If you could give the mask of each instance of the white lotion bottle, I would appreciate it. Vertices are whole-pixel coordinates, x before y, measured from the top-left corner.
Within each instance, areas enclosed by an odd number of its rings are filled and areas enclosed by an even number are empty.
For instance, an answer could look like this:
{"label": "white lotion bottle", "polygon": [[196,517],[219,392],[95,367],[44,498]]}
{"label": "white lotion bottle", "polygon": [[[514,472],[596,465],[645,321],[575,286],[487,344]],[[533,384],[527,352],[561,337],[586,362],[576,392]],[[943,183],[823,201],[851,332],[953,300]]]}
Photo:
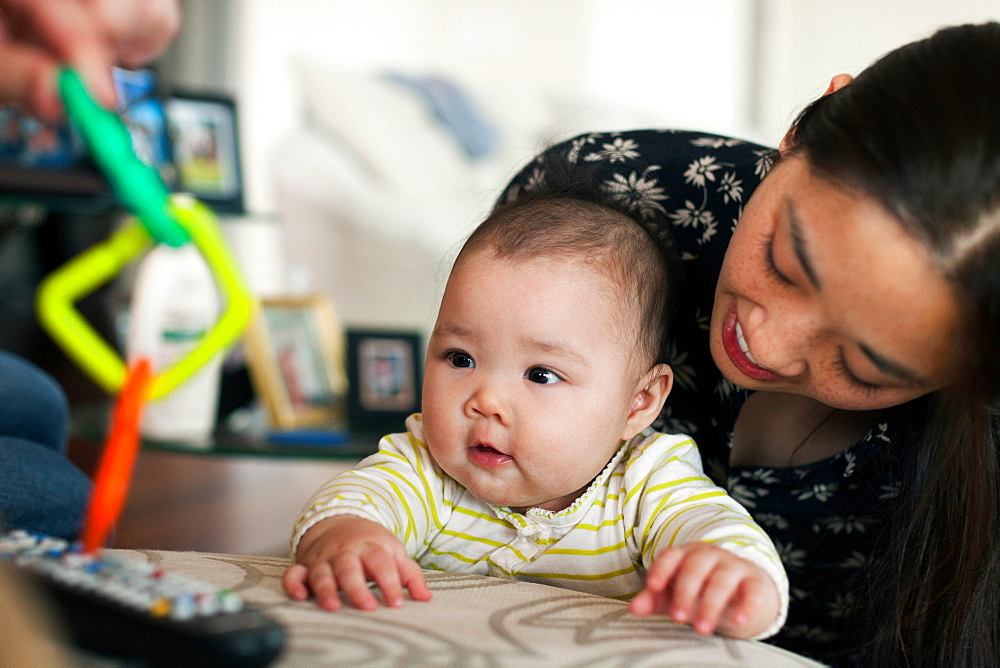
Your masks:
{"label": "white lotion bottle", "polygon": [[[150,359],[154,377],[170,367],[196,346],[218,319],[220,308],[218,288],[202,255],[192,242],[179,247],[158,244],[142,261],[137,272],[131,303],[126,350],[130,363],[142,355]],[[141,429],[143,438],[166,441],[178,441],[209,446],[215,425],[221,376],[222,353],[218,354],[163,398],[149,402],[145,407]]]}

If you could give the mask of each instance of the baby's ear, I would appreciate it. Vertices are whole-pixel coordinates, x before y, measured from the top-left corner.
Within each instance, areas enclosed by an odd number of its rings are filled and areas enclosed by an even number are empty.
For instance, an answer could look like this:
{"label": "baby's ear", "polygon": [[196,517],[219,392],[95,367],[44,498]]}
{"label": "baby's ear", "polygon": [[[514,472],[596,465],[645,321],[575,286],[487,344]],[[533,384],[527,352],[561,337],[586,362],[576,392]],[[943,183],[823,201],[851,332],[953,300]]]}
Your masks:
{"label": "baby's ear", "polygon": [[642,377],[637,384],[632,400],[630,410],[622,437],[625,441],[630,439],[654,422],[661,410],[672,387],[673,381],[673,375],[671,367],[665,364],[657,364],[646,373]]}

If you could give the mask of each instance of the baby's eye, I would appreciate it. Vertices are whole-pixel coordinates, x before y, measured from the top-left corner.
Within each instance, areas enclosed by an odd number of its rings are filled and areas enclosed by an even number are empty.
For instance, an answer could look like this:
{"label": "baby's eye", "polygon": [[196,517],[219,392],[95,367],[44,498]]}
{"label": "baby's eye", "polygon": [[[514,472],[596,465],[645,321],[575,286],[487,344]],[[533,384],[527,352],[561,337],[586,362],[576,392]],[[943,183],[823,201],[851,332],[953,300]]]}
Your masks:
{"label": "baby's eye", "polygon": [[550,384],[560,382],[562,379],[554,372],[549,369],[542,367],[532,367],[526,372],[525,376],[530,382],[541,384]]}
{"label": "baby's eye", "polygon": [[475,368],[475,361],[468,355],[460,351],[453,351],[446,354],[446,357],[452,366],[460,368]]}

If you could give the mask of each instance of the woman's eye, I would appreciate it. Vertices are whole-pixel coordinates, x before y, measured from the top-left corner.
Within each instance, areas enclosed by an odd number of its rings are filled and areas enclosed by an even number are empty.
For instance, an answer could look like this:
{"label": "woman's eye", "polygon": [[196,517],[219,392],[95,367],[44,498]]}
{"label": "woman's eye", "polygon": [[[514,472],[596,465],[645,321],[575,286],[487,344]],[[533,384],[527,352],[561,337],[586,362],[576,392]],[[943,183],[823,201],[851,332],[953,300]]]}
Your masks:
{"label": "woman's eye", "polygon": [[454,351],[447,354],[446,357],[452,366],[459,368],[475,368],[475,361],[468,355],[462,352]]}
{"label": "woman's eye", "polygon": [[847,364],[842,352],[840,357],[834,361],[836,367],[842,378],[857,388],[868,394],[875,394],[880,390],[882,386],[870,383],[859,378],[852,373]]}
{"label": "woman's eye", "polygon": [[765,271],[769,276],[786,285],[793,285],[792,281],[784,274],[779,270],[775,262],[774,255],[774,239],[773,235],[763,240],[763,246],[765,258]]}
{"label": "woman's eye", "polygon": [[562,379],[554,372],[543,367],[532,367],[526,372],[525,376],[530,382],[541,384],[550,384],[560,382]]}

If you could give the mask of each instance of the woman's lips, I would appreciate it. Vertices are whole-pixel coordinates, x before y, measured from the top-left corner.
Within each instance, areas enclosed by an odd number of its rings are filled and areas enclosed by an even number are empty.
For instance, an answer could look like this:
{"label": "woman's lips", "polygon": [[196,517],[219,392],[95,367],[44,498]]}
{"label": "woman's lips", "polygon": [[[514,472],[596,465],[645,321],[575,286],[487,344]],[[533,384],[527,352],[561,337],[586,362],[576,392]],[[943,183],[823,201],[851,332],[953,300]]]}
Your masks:
{"label": "woman's lips", "polygon": [[734,301],[723,323],[722,334],[724,348],[730,360],[739,371],[754,379],[762,381],[771,381],[780,380],[781,376],[760,366],[753,360],[743,336],[742,329],[738,320],[738,314],[735,301]]}
{"label": "woman's lips", "polygon": [[512,457],[501,452],[488,445],[480,444],[469,449],[469,457],[472,462],[477,465],[486,468],[493,468],[501,466],[513,460]]}

